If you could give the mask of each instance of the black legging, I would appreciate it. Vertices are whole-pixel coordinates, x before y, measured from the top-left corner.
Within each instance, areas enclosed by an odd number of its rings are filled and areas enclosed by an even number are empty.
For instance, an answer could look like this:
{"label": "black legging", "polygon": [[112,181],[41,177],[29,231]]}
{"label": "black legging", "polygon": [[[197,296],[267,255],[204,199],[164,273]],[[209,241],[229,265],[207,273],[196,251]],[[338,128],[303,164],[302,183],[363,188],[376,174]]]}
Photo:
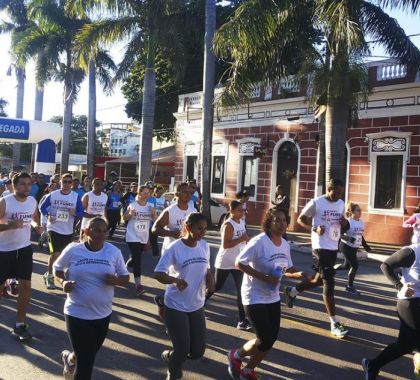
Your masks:
{"label": "black legging", "polygon": [[158,257],[159,255],[158,239],[158,235],[151,232],[153,231],[150,228],[149,234],[149,238],[152,249],[152,253],[153,257]]}
{"label": "black legging", "polygon": [[112,237],[120,220],[121,216],[121,210],[119,209],[109,209],[107,210],[108,226],[109,236]]}
{"label": "black legging", "polygon": [[65,316],[67,332],[72,346],[73,351],[76,356],[77,363],[74,380],[87,380],[91,379],[95,358],[96,354],[103,344],[107,334],[111,315],[103,319],[89,320],[81,319],[67,315]]}
{"label": "black legging", "polygon": [[259,304],[245,305],[245,311],[247,316],[255,330],[259,342],[258,349],[262,352],[266,352],[273,346],[278,336],[280,324],[280,316],[281,312],[280,301],[269,304]]}
{"label": "black legging", "polygon": [[415,350],[420,351],[420,298],[414,298],[409,300],[398,300],[397,304],[397,308],[400,324],[399,334],[397,340],[384,349],[377,357],[369,362],[369,370],[378,371],[385,365],[390,362]]}
{"label": "black legging", "polygon": [[244,308],[242,303],[241,292],[241,288],[243,277],[243,272],[239,270],[233,269],[228,270],[216,268],[215,273],[215,292],[206,292],[206,301],[215,293],[219,291],[223,288],[225,282],[230,273],[232,275],[235,283],[237,296],[237,304],[239,316],[239,321],[243,321],[245,318],[245,313]]}
{"label": "black legging", "polygon": [[146,245],[138,242],[127,242],[127,244],[130,250],[132,259],[133,269],[133,273],[135,278],[139,278],[141,277],[142,257],[143,252]]}
{"label": "black legging", "polygon": [[334,268],[337,270],[345,270],[350,269],[348,273],[348,285],[353,287],[355,276],[359,266],[358,262],[357,255],[358,248],[351,247],[347,244],[340,242],[340,251],[344,256],[344,262],[339,266]]}

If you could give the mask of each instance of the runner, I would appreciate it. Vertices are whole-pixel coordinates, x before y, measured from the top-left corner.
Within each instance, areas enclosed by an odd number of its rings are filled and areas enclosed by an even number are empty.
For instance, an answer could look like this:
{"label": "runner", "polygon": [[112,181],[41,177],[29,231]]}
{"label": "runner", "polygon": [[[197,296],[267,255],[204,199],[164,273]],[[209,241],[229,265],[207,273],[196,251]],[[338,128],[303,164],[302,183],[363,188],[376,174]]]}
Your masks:
{"label": "runner", "polygon": [[82,201],[84,212],[82,221],[81,226],[80,238],[82,238],[84,228],[86,228],[88,221],[92,218],[96,216],[102,216],[106,217],[106,206],[108,198],[106,194],[102,192],[103,188],[103,180],[99,178],[95,178],[92,182],[93,190],[87,193],[82,197]]}
{"label": "runner", "polygon": [[[337,179],[331,179],[327,185],[327,193],[310,201],[303,209],[297,221],[302,227],[311,232],[312,250],[312,254],[314,261],[313,268],[315,272],[310,281],[303,281],[295,287],[286,287],[284,292],[286,306],[292,307],[296,296],[300,293],[306,290],[323,285],[323,298],[330,321],[331,325],[331,334],[339,338],[342,338],[348,335],[348,330],[338,319],[336,315],[334,295],[335,276],[334,265],[337,257],[338,245],[341,234],[341,226],[347,223],[344,217],[344,203],[341,198],[344,191],[344,185],[342,181]],[[312,217],[312,225],[309,223]]]}
{"label": "runner", "polygon": [[[239,201],[233,200],[229,206],[230,213],[229,217],[222,226],[221,237],[222,242],[215,260],[215,293],[221,290],[229,274],[231,274],[235,283],[237,294],[237,302],[239,317],[239,321],[237,325],[237,329],[248,331],[253,328],[246,317],[241,296],[241,288],[243,277],[243,272],[237,269],[234,262],[250,238],[247,234],[244,221],[242,219],[244,212],[242,205]],[[214,294],[207,291],[206,301]]]}
{"label": "runner", "polygon": [[135,283],[137,296],[142,295],[145,291],[145,289],[141,282],[142,255],[149,240],[149,230],[150,222],[156,220],[156,215],[155,210],[152,204],[147,202],[152,192],[148,186],[140,186],[138,189],[138,194],[135,202],[131,203],[123,217],[127,224],[126,237],[126,241],[131,253],[131,257],[126,264],[128,269],[132,269]]}
{"label": "runner", "polygon": [[182,378],[182,366],[186,359],[200,359],[204,354],[206,343],[206,327],[204,311],[205,293],[206,287],[210,292],[214,292],[214,280],[210,270],[210,250],[208,244],[203,239],[207,226],[206,217],[199,213],[191,213],[185,221],[186,234],[180,239],[168,245],[155,269],[155,278],[161,283],[167,285],[164,298],[165,310],[165,323],[173,346],[173,350],[167,350],[162,353],[162,359],[168,362],[168,371],[166,379],[171,380]]}
{"label": "runner", "polygon": [[420,203],[419,203],[412,216],[407,220],[403,223],[403,227],[406,228],[411,228],[413,229],[413,233],[411,241],[413,245],[414,244],[420,243]]}
{"label": "runner", "polygon": [[48,218],[47,223],[48,240],[50,251],[50,256],[48,262],[48,271],[44,273],[43,277],[46,288],[51,290],[56,288],[54,281],[53,269],[53,265],[65,247],[73,241],[74,223],[75,216],[81,218],[83,215],[83,207],[79,195],[72,190],[73,179],[71,173],[67,173],[62,175],[60,182],[60,189],[54,191],[46,196],[40,206],[41,213]]}
{"label": "runner", "polygon": [[347,221],[341,229],[342,236],[339,247],[341,253],[344,255],[345,259],[343,263],[334,265],[334,270],[345,270],[350,269],[348,273],[348,284],[346,287],[346,291],[355,295],[360,295],[359,291],[354,287],[354,280],[358,267],[357,250],[362,245],[367,252],[371,252],[372,251],[370,247],[364,239],[364,223],[361,219],[361,209],[359,205],[355,203],[349,202],[346,213]]}
{"label": "runner", "polygon": [[129,188],[127,191],[123,196],[121,200],[121,201],[123,205],[123,213],[125,214],[129,205],[130,204],[135,201],[135,200],[137,193],[137,189],[138,187],[136,183],[135,182],[131,182]]}
{"label": "runner", "polygon": [[[398,292],[397,310],[400,321],[399,335],[396,341],[387,347],[373,360],[364,358],[362,362],[366,380],[375,380],[381,368],[388,363],[410,353],[414,350],[420,351],[420,244],[413,244],[398,251],[388,258],[381,266],[381,270],[390,282],[394,285]],[[419,371],[418,356],[414,356],[414,372]],[[400,267],[402,271],[401,278],[397,270]]]}
{"label": "runner", "polygon": [[119,181],[115,181],[111,189],[108,194],[107,211],[108,218],[109,224],[109,239],[112,239],[115,232],[117,226],[121,219],[121,212],[122,204],[121,202],[122,196],[121,192],[122,188],[122,183]]}
{"label": "runner", "polygon": [[[152,232],[158,235],[164,237],[162,248],[162,255],[168,246],[168,245],[180,237],[184,222],[189,214],[197,212],[191,200],[192,192],[188,184],[189,183],[182,182],[175,186],[174,191],[176,199],[176,203],[172,204],[162,212],[155,222],[152,228]],[[162,319],[164,314],[163,295],[156,295],[154,301],[158,307],[159,315]]]}
{"label": "runner", "polygon": [[47,187],[44,191],[44,192],[38,205],[38,209],[40,216],[40,221],[43,228],[43,232],[41,236],[39,237],[38,242],[38,246],[39,248],[43,248],[44,244],[47,244],[48,240],[48,236],[47,227],[48,217],[42,214],[41,209],[40,211],[40,206],[43,202],[47,196],[47,195],[56,190],[57,190],[58,187],[56,183],[52,183],[47,186]]}
{"label": "runner", "polygon": [[42,233],[42,228],[39,224],[39,217],[36,200],[29,196],[31,188],[31,176],[27,173],[23,172],[17,174],[13,177],[14,193],[10,195],[0,199],[0,286],[2,287],[5,280],[9,278],[17,278],[19,282],[19,292],[17,306],[17,314],[16,323],[12,332],[21,341],[29,340],[32,336],[26,323],[26,311],[30,300],[32,269],[32,257],[33,253],[30,238],[32,225],[38,233]]}
{"label": "runner", "polygon": [[87,380],[91,378],[96,354],[103,344],[107,334],[112,311],[112,303],[115,286],[125,286],[129,280],[129,275],[126,269],[121,251],[113,245],[106,242],[108,226],[106,221],[101,217],[94,217],[88,221],[85,230],[86,241],[81,243],[72,243],[66,248],[54,264],[54,274],[61,281],[63,289],[67,296],[64,306],[64,312],[67,330],[73,351],[64,350],[61,355],[64,364],[63,375],[67,378],[73,378],[77,380]]}
{"label": "runner", "polygon": [[[162,186],[155,186],[153,196],[149,198],[148,202],[153,204],[156,212],[157,218],[167,206],[167,202],[164,196],[163,197],[164,190]],[[158,242],[158,236],[152,232],[153,223],[151,223],[150,228],[150,241],[152,248],[152,253],[153,257],[160,257]]]}
{"label": "runner", "polygon": [[[235,379],[248,380],[258,380],[258,376],[255,369],[261,362],[277,340],[280,323],[280,298],[279,289],[282,276],[293,277],[308,277],[305,273],[294,268],[290,254],[290,246],[282,237],[288,225],[287,209],[273,208],[267,211],[262,226],[263,232],[250,240],[246,247],[241,252],[236,260],[236,267],[245,273],[241,288],[242,298],[246,314],[256,333],[256,339],[250,340],[238,349],[232,349],[228,354],[229,364],[228,368],[230,376]],[[242,363],[246,357],[249,357],[248,363],[242,368]]]}

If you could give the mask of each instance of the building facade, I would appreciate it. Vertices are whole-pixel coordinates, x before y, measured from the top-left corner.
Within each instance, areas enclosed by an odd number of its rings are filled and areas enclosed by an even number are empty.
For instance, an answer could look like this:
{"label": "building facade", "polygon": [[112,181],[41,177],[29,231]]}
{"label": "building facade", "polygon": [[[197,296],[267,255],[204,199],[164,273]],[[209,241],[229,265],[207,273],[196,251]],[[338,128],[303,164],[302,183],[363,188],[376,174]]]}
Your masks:
{"label": "building facade", "polygon": [[139,151],[140,131],[140,127],[131,123],[107,123],[102,125],[97,129],[101,134],[101,142],[104,148],[108,150],[110,156],[117,157],[123,157],[137,155]]}
{"label": "building facade", "polygon": [[[314,115],[314,108],[307,100],[307,83],[297,83],[289,79],[279,85],[267,89],[257,87],[249,104],[230,111],[215,110],[212,158],[212,196],[222,202],[228,203],[240,189],[247,189],[251,195],[247,220],[249,224],[260,224],[264,214],[274,197],[275,187],[282,184],[291,200],[291,230],[299,231],[296,219],[305,204],[312,198],[322,193],[317,180],[318,143],[320,126]],[[368,68],[372,91],[367,100],[359,103],[358,118],[348,132],[346,147],[346,200],[360,204],[366,226],[366,238],[370,241],[401,245],[409,243],[412,231],[401,228],[403,220],[409,216],[420,202],[420,77],[416,74],[408,73],[404,66],[392,61],[371,63]],[[200,181],[199,172],[201,148],[201,93],[180,95],[177,117],[177,135],[175,167],[175,182],[195,178]]]}

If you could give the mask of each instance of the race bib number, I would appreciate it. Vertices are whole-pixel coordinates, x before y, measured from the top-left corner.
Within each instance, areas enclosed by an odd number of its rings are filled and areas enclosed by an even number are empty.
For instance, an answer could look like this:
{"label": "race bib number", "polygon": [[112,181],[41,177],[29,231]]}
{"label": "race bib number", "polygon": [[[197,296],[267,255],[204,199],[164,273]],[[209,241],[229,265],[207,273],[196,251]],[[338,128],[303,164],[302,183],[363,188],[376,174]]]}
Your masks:
{"label": "race bib number", "polygon": [[135,230],[137,235],[141,235],[146,231],[148,230],[149,225],[148,221],[142,220],[135,222]]}
{"label": "race bib number", "polygon": [[68,222],[69,218],[69,212],[67,211],[62,210],[58,210],[56,216],[56,221],[61,222]]}
{"label": "race bib number", "polygon": [[334,224],[335,225],[330,225],[329,230],[329,238],[334,241],[338,241],[340,238],[341,234],[341,230],[340,225]]}
{"label": "race bib number", "polygon": [[360,235],[356,235],[355,238],[355,245],[356,245],[360,246],[362,243],[362,236]]}

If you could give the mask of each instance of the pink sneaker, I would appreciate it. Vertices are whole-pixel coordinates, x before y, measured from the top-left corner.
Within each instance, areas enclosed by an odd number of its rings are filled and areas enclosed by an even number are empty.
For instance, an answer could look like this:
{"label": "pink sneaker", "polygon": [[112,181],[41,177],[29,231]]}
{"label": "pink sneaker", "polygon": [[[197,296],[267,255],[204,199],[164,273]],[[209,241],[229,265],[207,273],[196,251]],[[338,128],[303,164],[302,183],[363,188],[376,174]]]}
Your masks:
{"label": "pink sneaker", "polygon": [[145,294],[146,289],[145,291],[144,285],[143,287],[141,284],[137,284],[139,285],[136,285],[136,292],[137,296],[141,296],[144,292]]}
{"label": "pink sneaker", "polygon": [[234,379],[239,379],[240,371],[241,373],[242,362],[240,359],[236,359],[234,355],[237,349],[233,349],[228,352],[228,359],[229,363],[228,368],[229,375]]}
{"label": "pink sneaker", "polygon": [[242,368],[240,372],[239,380],[260,380],[260,378],[257,374],[255,370],[247,371],[245,371],[245,368]]}

